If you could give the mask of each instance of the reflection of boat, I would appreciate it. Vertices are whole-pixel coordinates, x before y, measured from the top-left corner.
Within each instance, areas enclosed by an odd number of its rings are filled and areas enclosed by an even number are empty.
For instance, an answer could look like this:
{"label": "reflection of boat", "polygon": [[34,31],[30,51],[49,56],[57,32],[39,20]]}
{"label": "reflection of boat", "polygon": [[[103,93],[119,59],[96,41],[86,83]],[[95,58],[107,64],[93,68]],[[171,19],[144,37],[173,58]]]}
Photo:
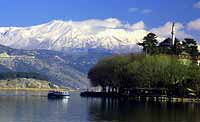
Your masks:
{"label": "reflection of boat", "polygon": [[49,91],[48,96],[48,98],[68,98],[70,95],[68,91]]}

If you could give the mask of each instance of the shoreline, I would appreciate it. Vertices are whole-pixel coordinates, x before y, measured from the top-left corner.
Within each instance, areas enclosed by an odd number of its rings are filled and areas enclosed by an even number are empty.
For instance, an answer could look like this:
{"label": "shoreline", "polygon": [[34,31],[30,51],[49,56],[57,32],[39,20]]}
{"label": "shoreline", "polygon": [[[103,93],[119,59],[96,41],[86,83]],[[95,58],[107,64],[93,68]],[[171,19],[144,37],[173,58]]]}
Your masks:
{"label": "shoreline", "polygon": [[0,91],[4,91],[8,90],[13,91],[35,91],[33,92],[41,91],[39,92],[43,91],[44,91],[44,92],[53,90],[54,92],[54,90],[57,91],[66,91],[64,90],[71,91],[76,91],[72,89],[71,89],[57,88],[59,89],[53,88],[0,88]]}
{"label": "shoreline", "polygon": [[98,98],[115,99],[122,99],[127,100],[142,101],[151,102],[149,101],[154,102],[163,102],[180,103],[188,103],[186,102],[193,103],[200,103],[200,98],[196,97],[184,97],[170,96],[172,97],[168,96],[164,96],[160,95],[156,96],[146,95],[125,95],[117,93],[98,92],[91,92],[85,91],[87,92],[81,92],[80,95],[81,97],[90,98]]}

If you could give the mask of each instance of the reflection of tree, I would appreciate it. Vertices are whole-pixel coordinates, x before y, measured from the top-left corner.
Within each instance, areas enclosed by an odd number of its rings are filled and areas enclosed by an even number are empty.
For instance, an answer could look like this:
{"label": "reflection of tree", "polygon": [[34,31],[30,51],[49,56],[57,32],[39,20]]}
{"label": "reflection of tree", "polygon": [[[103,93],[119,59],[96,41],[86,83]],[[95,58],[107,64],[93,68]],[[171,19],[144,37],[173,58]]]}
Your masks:
{"label": "reflection of tree", "polygon": [[94,102],[93,99],[90,103],[89,108],[89,112],[90,120],[96,121],[107,120],[121,120],[119,115],[121,114],[119,110],[120,105],[119,102],[121,102],[117,99],[96,99]]}
{"label": "reflection of tree", "polygon": [[132,104],[127,101],[126,102],[122,100],[116,99],[98,99],[98,101],[92,102],[91,103],[89,107],[89,112],[90,120],[97,121],[103,121],[101,120],[108,121],[114,121],[118,122],[129,121],[136,119],[135,118],[134,116],[138,114],[137,108],[138,104],[132,103],[134,104]]}
{"label": "reflection of tree", "polygon": [[200,120],[200,116],[198,115],[200,112],[200,108],[199,110],[200,105],[196,104],[191,104],[187,103],[183,104],[184,103],[177,104],[171,103],[147,103],[132,101],[125,101],[117,99],[97,99],[89,101],[88,119],[93,122],[93,121],[102,122],[100,121],[123,122],[169,122],[173,121],[175,122],[184,121],[189,122],[196,121]]}

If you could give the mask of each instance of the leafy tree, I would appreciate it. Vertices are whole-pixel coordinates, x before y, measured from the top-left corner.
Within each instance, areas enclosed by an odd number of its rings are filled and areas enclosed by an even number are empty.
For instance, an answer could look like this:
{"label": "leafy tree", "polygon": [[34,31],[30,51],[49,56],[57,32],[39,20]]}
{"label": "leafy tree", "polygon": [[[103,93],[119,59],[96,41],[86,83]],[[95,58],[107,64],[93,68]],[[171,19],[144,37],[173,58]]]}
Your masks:
{"label": "leafy tree", "polygon": [[88,74],[88,78],[91,80],[91,84],[94,86],[102,86],[105,92],[105,87],[108,87],[110,92],[110,89],[117,88],[119,88],[126,84],[122,82],[126,82],[126,77],[124,73],[124,69],[123,66],[125,66],[128,62],[129,64],[129,57],[125,56],[115,56],[117,57],[113,57],[102,60],[95,66],[90,70]]}
{"label": "leafy tree", "polygon": [[123,92],[124,89],[137,88],[137,87],[160,88],[167,88],[172,90],[177,95],[184,96],[184,92],[186,88],[191,88],[195,90],[199,93],[200,79],[200,67],[197,66],[196,63],[188,63],[186,64],[184,60],[178,59],[177,55],[189,54],[194,60],[198,54],[197,45],[196,40],[187,38],[182,41],[176,39],[174,46],[172,43],[172,39],[168,38],[158,44],[157,37],[154,33],[150,33],[146,36],[145,36],[142,43],[138,43],[138,45],[142,46],[145,53],[150,55],[137,54],[139,55],[132,54],[126,55],[120,55],[107,58],[100,61],[89,71],[88,76],[93,86],[101,86],[104,92],[106,87],[110,89],[118,89],[117,91]]}
{"label": "leafy tree", "polygon": [[91,80],[91,84],[94,86],[102,86],[104,92],[106,90],[106,86],[110,86],[108,85],[111,84],[111,75],[114,74],[112,71],[111,65],[108,64],[110,63],[106,61],[108,60],[104,60],[100,62],[90,70],[88,74],[88,78]]}
{"label": "leafy tree", "polygon": [[156,38],[158,37],[153,33],[150,33],[146,36],[145,36],[143,40],[145,40],[141,43],[139,43],[137,44],[143,47],[143,51],[147,54],[152,54],[150,55],[155,54],[158,52],[157,47],[158,42]]}
{"label": "leafy tree", "polygon": [[185,51],[190,54],[190,56],[194,57],[197,56],[198,56],[198,49],[197,44],[195,40],[190,38],[185,38],[182,45],[183,45],[184,51]]}
{"label": "leafy tree", "polygon": [[126,55],[110,57],[100,61],[90,70],[88,74],[88,78],[90,79],[93,86],[101,86],[105,91],[105,87],[108,87],[110,89],[117,89],[122,92],[124,88],[125,89],[140,87],[159,88],[166,88],[175,89],[175,94],[179,95],[183,95],[184,88],[191,88],[198,91],[200,82],[200,69],[197,65],[192,63],[186,65],[181,61],[174,56],[164,55],[135,55],[129,54],[131,55]]}

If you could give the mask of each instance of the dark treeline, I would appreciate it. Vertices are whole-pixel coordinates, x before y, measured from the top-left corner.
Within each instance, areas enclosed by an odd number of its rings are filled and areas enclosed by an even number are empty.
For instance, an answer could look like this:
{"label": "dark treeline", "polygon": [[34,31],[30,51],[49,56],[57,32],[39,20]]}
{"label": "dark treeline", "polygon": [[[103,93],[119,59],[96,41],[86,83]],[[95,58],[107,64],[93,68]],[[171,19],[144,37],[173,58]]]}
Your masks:
{"label": "dark treeline", "polygon": [[139,43],[137,44],[143,47],[143,52],[146,54],[152,55],[159,54],[177,55],[185,55],[190,56],[194,58],[199,55],[197,43],[194,39],[190,38],[185,38],[184,40],[180,40],[176,38],[173,45],[173,42],[171,38],[164,39],[163,41],[159,43],[157,39],[157,37],[154,33],[150,33],[142,40],[145,40],[141,43]]}
{"label": "dark treeline", "polygon": [[[174,45],[172,44],[172,40],[169,38],[160,43],[156,39],[156,34],[151,33],[144,37],[144,42],[138,44],[143,46],[143,53],[139,54],[134,54],[120,55],[107,58],[100,61],[89,71],[88,76],[93,86],[101,86],[104,93],[108,87],[108,92],[122,92],[126,89],[139,88],[164,88],[172,90],[175,90],[181,94],[183,93],[184,89],[191,89],[197,93],[199,93],[200,79],[200,69],[195,60],[198,55],[197,44],[195,40],[191,39],[186,39],[183,41],[176,40]],[[187,55],[191,57],[191,60],[181,60],[177,57],[180,55]]]}
{"label": "dark treeline", "polygon": [[22,78],[31,78],[41,80],[48,80],[47,77],[43,76],[38,73],[30,72],[4,72],[0,73],[0,80],[7,79]]}

